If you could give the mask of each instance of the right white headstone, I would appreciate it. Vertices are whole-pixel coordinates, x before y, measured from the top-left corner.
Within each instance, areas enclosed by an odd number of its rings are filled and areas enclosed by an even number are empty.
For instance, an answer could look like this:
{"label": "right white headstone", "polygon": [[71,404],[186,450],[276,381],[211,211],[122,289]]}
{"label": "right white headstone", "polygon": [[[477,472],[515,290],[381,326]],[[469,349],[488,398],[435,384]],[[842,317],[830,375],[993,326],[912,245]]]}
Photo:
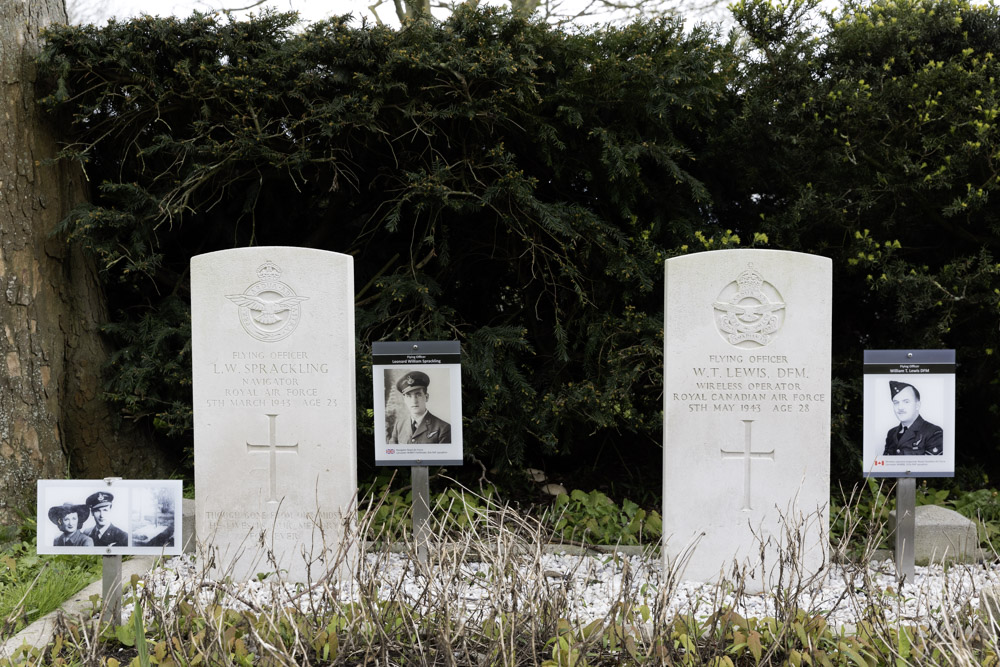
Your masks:
{"label": "right white headstone", "polygon": [[738,570],[747,574],[749,588],[761,590],[774,584],[779,572],[813,573],[822,568],[827,554],[829,497],[832,263],[828,258],[792,252],[765,250],[722,250],[671,258],[665,262],[663,531],[666,567],[679,569],[684,580],[715,581]]}

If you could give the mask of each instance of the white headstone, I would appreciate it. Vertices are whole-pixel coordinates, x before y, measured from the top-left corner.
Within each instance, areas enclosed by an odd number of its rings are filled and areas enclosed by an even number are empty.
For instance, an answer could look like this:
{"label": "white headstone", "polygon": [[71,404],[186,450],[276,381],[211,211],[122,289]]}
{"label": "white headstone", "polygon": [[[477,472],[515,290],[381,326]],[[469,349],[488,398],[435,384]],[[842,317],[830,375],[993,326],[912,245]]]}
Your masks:
{"label": "white headstone", "polygon": [[734,566],[750,574],[749,587],[760,590],[777,582],[779,553],[791,557],[804,573],[820,570],[827,554],[829,494],[832,278],[829,258],[772,250],[726,250],[692,254],[665,261],[663,526],[667,567],[682,568],[681,578],[711,582],[732,573]]}
{"label": "white headstone", "polygon": [[330,559],[340,546],[344,524],[356,495],[355,364],[353,261],[349,256],[319,250],[283,247],[256,247],[209,253],[192,258],[192,341],[197,535],[201,545],[214,551],[218,573],[243,579],[278,570],[291,581],[316,580],[327,571]]}

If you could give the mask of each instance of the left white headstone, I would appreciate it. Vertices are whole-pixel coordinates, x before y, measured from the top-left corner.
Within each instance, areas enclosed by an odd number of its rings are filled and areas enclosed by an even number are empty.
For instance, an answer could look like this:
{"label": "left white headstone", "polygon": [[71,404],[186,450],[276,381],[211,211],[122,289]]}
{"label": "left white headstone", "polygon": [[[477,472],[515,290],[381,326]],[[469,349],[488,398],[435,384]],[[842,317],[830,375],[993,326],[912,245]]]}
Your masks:
{"label": "left white headstone", "polygon": [[191,305],[197,535],[201,546],[215,559],[215,574],[246,580],[260,573],[278,572],[290,581],[315,580],[327,572],[344,536],[345,521],[353,510],[357,484],[356,462],[353,259],[349,256],[320,250],[284,247],[256,247],[215,252],[191,258]]}

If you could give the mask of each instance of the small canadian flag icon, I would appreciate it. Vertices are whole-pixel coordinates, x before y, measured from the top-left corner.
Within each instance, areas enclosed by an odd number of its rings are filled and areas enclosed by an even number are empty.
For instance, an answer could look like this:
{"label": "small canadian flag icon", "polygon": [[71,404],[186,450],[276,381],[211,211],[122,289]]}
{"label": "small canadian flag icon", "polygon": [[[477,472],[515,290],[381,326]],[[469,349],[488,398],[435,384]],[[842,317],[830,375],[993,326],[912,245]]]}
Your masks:
{"label": "small canadian flag icon", "polygon": [[885,465],[885,461],[876,459],[874,463],[874,466],[883,466]]}

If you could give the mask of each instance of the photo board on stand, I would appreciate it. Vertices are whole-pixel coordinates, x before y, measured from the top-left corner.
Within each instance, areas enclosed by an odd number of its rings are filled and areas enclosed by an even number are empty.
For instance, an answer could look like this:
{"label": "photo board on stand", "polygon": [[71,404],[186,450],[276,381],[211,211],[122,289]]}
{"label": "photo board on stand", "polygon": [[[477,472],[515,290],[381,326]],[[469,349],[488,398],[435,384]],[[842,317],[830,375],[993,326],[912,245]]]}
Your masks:
{"label": "photo board on stand", "polygon": [[955,468],[955,381],[956,359],[954,350],[867,350],[864,354],[864,401],[863,472],[866,477],[953,477]]}
{"label": "photo board on stand", "polygon": [[456,341],[419,341],[415,342],[373,342],[373,374],[376,466],[396,466],[461,465],[463,460],[461,385],[461,356],[460,343]]}
{"label": "photo board on stand", "polygon": [[178,480],[39,480],[37,484],[37,554],[132,555],[179,555],[182,551],[182,482]]}

